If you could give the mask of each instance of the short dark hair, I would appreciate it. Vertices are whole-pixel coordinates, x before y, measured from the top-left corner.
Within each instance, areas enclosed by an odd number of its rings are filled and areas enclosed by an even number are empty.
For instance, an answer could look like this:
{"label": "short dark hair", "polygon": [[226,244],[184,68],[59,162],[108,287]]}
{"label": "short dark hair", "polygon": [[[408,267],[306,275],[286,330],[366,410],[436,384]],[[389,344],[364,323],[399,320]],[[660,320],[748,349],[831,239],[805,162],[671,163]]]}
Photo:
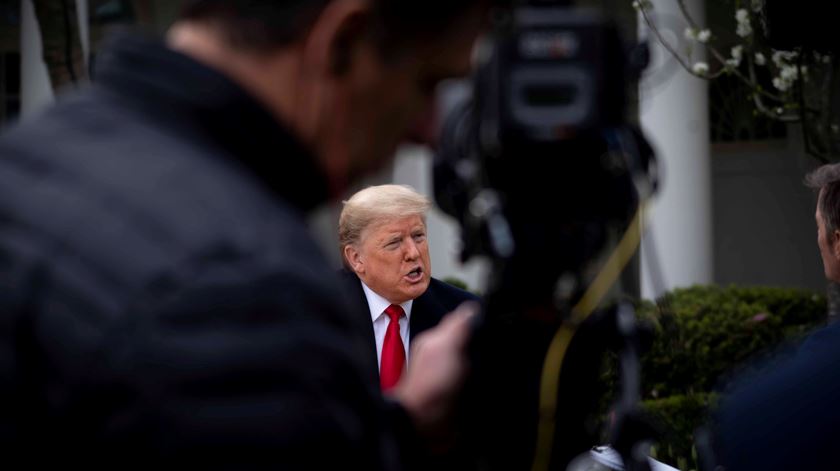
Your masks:
{"label": "short dark hair", "polygon": [[[219,27],[230,44],[235,47],[259,51],[268,50],[291,43],[307,31],[323,9],[332,0],[189,0],[184,3],[180,19],[208,21]],[[484,4],[504,4],[503,0],[369,0],[373,8],[375,25],[373,29],[380,44],[387,48],[399,47],[411,41],[444,30],[474,7]]]}
{"label": "short dark hair", "polygon": [[840,229],[840,164],[828,164],[820,167],[807,175],[805,179],[805,184],[809,187],[819,191],[819,195],[817,204],[825,224],[826,234],[833,234],[835,230]]}

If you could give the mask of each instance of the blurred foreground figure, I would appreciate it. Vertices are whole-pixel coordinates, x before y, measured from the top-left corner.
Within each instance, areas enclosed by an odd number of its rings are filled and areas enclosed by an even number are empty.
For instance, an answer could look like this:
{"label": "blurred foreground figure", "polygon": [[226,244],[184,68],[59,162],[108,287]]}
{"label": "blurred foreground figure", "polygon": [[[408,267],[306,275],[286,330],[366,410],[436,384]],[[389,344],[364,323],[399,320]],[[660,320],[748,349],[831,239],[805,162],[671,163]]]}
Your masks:
{"label": "blurred foreground figure", "polygon": [[386,163],[415,120],[429,107],[435,85],[443,78],[467,74],[472,43],[481,29],[487,2],[355,0],[215,1],[190,1],[163,43],[133,35],[118,39],[98,57],[94,85],[0,136],[0,441],[6,460],[79,462],[91,468],[141,468],[153,463],[209,468],[337,469],[400,469],[411,457],[405,453],[443,420],[464,373],[469,313],[456,311],[422,339],[390,401],[381,397],[365,337],[345,306],[337,278],[307,233],[304,214],[343,191],[348,183]]}
{"label": "blurred foreground figure", "polygon": [[[724,398],[717,419],[717,432],[714,438],[718,454],[717,462],[728,470],[840,469],[840,457],[836,445],[840,437],[840,374],[840,324],[835,323],[812,334],[790,355],[769,366],[767,372],[742,379],[732,394]],[[817,241],[827,279],[840,283],[840,164],[822,166],[806,177],[807,184],[819,192],[816,211]]]}

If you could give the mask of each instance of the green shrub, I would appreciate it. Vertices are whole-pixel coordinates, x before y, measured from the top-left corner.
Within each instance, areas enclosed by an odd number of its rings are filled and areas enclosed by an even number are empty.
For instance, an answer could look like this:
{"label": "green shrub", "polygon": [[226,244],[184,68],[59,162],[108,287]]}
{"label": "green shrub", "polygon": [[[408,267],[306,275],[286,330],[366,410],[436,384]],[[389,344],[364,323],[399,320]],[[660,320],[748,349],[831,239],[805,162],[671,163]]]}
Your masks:
{"label": "green shrub", "polygon": [[824,297],[807,290],[760,287],[735,287],[696,286],[673,291],[660,299],[658,305],[649,302],[639,303],[638,313],[641,318],[654,321],[657,331],[652,347],[643,357],[643,398],[650,399],[707,392],[718,386],[725,375],[755,355],[767,352],[786,341],[797,339],[824,321],[826,316],[826,302]]}
{"label": "green shrub", "polygon": [[656,446],[656,459],[672,465],[678,465],[682,469],[699,469],[694,448],[694,434],[698,426],[707,422],[709,417],[709,410],[717,404],[718,396],[713,393],[699,393],[699,394],[671,396],[661,399],[643,401],[642,406],[657,427],[662,433]]}
{"label": "green shrub", "polygon": [[[696,286],[670,292],[654,303],[645,300],[637,303],[637,316],[655,325],[655,336],[651,347],[642,357],[642,392],[643,406],[664,433],[656,447],[656,458],[681,469],[697,468],[696,454],[693,448],[694,431],[708,421],[710,407],[716,403],[718,391],[724,386],[729,375],[763,354],[771,353],[784,344],[800,339],[808,332],[825,323],[827,310],[825,296],[807,290],[764,287],[737,287]],[[609,399],[614,397],[616,379],[615,358],[611,358],[603,379],[613,387]]]}

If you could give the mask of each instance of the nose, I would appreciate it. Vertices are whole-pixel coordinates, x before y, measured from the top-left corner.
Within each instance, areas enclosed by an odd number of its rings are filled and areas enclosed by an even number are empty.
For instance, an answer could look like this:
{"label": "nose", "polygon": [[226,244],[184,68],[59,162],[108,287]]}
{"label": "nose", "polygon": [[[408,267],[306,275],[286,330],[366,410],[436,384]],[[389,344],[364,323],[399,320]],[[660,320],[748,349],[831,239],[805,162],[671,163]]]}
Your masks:
{"label": "nose", "polygon": [[417,245],[413,239],[409,238],[408,243],[404,246],[406,247],[405,254],[405,260],[413,260],[419,258],[419,250],[417,247]]}

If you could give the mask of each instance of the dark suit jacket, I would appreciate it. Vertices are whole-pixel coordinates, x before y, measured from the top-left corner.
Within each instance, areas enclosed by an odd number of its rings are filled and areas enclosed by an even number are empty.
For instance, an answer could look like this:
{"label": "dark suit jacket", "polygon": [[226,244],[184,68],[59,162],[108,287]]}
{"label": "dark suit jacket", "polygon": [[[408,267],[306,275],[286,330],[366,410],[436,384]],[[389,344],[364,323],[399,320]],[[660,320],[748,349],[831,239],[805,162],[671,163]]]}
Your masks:
{"label": "dark suit jacket", "polygon": [[717,463],[732,471],[749,470],[840,469],[840,458],[837,451],[838,427],[840,423],[840,409],[836,403],[840,393],[840,378],[837,373],[840,366],[840,322],[811,333],[796,351],[773,362],[756,375],[748,375],[738,380],[731,393],[723,398],[715,419],[716,433],[714,438],[717,454]]}
{"label": "dark suit jacket", "polygon": [[[452,311],[465,301],[481,302],[480,297],[436,279],[432,278],[427,290],[413,302],[410,318],[410,335],[409,342],[411,343],[423,332],[437,325],[445,315]],[[457,437],[458,431],[453,430],[454,436],[442,439],[448,443],[436,452],[422,448],[410,450],[404,448],[403,453],[410,457],[409,471],[469,471],[478,469],[463,441]],[[368,302],[360,281],[356,274],[346,269],[342,269],[338,272],[351,308],[356,312],[359,330],[363,331],[368,340],[370,359],[367,363],[374,366],[370,374],[377,382],[379,378],[375,337],[372,325]]]}
{"label": "dark suit jacket", "polygon": [[[465,301],[475,301],[480,302],[480,298],[470,292],[463,290],[432,277],[427,291],[413,301],[410,318],[410,344],[421,333],[437,325],[446,314],[452,311]],[[360,329],[368,336],[369,351],[372,356],[373,364],[377,365],[376,343],[367,300],[359,278],[356,274],[346,269],[342,269],[339,273],[345,287],[346,295],[353,307],[358,313]],[[378,378],[378,367],[376,371]]]}

